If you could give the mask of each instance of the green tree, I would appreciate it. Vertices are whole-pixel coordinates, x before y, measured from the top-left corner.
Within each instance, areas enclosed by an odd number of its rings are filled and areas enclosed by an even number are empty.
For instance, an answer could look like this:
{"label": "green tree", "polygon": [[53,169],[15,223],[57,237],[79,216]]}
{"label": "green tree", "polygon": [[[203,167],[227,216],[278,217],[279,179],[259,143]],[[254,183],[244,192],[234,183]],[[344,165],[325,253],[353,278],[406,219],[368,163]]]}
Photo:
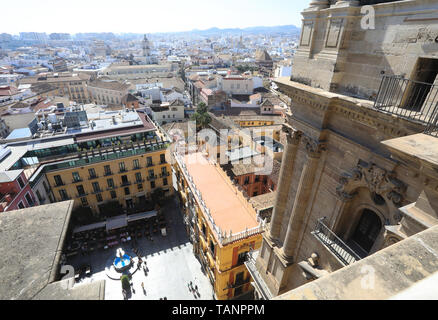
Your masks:
{"label": "green tree", "polygon": [[211,117],[208,113],[208,108],[206,104],[202,102],[200,103],[199,103],[197,108],[194,114],[192,115],[191,120],[196,121],[196,125],[198,130],[205,128],[211,123]]}
{"label": "green tree", "polygon": [[121,280],[122,288],[126,290],[127,291],[131,290],[130,289],[130,283],[128,275],[123,275],[120,280]]}

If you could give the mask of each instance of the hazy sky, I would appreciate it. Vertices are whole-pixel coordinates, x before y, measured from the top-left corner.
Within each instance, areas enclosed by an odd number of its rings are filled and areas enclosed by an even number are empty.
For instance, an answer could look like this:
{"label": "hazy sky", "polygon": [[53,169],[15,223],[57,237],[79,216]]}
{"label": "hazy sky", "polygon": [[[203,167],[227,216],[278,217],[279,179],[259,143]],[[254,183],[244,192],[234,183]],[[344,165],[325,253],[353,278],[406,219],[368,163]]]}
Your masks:
{"label": "hazy sky", "polygon": [[294,25],[301,26],[301,17],[300,12],[309,5],[310,0],[152,0],[21,0],[6,1],[2,6],[2,13],[0,21],[0,33],[4,32],[14,34],[21,32],[64,32],[68,33],[91,32],[108,32],[121,33],[125,32],[144,33],[184,31],[195,29],[207,29],[213,27],[226,28],[259,26]]}

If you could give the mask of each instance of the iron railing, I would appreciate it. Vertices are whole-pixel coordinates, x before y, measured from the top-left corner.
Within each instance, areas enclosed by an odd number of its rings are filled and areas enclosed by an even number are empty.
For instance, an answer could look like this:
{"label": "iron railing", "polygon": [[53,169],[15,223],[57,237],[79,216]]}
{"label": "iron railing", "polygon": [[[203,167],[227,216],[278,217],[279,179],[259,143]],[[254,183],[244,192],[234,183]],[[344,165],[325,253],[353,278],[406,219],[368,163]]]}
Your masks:
{"label": "iron railing", "polygon": [[378,110],[399,116],[406,119],[417,122],[426,126],[425,133],[434,136],[438,136],[438,85],[407,79],[401,76],[384,76],[381,82],[374,106]]}
{"label": "iron railing", "polygon": [[358,254],[357,254],[343,241],[324,224],[325,217],[318,219],[315,228],[311,233],[337,257],[344,265],[348,265],[357,261],[361,259]]}

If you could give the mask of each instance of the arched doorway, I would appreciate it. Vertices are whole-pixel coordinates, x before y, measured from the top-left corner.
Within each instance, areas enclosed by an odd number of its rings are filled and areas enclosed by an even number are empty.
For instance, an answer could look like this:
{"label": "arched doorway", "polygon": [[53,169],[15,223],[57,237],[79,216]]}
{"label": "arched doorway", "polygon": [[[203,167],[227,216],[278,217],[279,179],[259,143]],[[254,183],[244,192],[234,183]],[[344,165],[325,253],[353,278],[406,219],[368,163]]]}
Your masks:
{"label": "arched doorway", "polygon": [[378,215],[373,211],[368,209],[364,209],[361,216],[358,224],[351,238],[356,244],[368,254],[369,253],[377,238],[380,233],[382,227],[382,223]]}

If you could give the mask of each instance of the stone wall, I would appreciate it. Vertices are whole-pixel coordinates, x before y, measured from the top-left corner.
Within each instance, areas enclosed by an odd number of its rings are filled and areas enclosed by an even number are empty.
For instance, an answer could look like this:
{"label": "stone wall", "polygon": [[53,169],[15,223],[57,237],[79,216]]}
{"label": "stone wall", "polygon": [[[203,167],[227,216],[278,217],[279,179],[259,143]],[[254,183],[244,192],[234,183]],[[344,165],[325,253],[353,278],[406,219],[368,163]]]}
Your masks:
{"label": "stone wall", "polygon": [[413,0],[377,4],[373,6],[375,10],[375,29],[363,29],[360,24],[363,17],[360,6],[339,6],[333,5],[329,8],[317,10],[308,10],[303,12],[303,23],[300,47],[295,55],[292,79],[322,89],[370,99],[376,96],[383,75],[400,75],[410,78],[414,71],[418,58],[438,58],[438,2],[430,0]]}
{"label": "stone wall", "polygon": [[[262,274],[266,268],[271,270],[266,276],[267,282],[274,294],[278,294],[299,286],[307,282],[302,269],[296,264],[306,260],[315,252],[320,257],[319,268],[330,273],[344,266],[339,259],[318,241],[312,233],[318,220],[326,216],[325,224],[340,238],[346,242],[350,239],[358,223],[364,209],[372,210],[379,217],[382,227],[368,255],[384,248],[385,225],[397,225],[401,218],[399,208],[416,201],[422,189],[422,182],[417,172],[412,168],[391,158],[389,150],[379,142],[383,140],[417,133],[423,130],[422,126],[402,119],[398,119],[373,109],[368,102],[326,92],[286,80],[276,80],[280,89],[292,98],[291,114],[288,115],[288,124],[297,131],[301,132],[293,165],[292,178],[288,194],[282,201],[286,201],[286,208],[281,221],[280,234],[276,243],[271,249],[267,235],[263,245],[266,254],[262,254],[259,263],[259,269]],[[310,158],[317,164],[313,166],[314,174],[308,182],[303,177],[304,171],[309,169]],[[383,199],[382,203],[375,202],[375,194]],[[308,184],[306,194],[301,189],[304,183]],[[284,247],[289,248],[290,256],[285,256]],[[292,234],[289,230],[291,225],[295,225]],[[304,203],[296,203],[297,199],[307,201]]]}

